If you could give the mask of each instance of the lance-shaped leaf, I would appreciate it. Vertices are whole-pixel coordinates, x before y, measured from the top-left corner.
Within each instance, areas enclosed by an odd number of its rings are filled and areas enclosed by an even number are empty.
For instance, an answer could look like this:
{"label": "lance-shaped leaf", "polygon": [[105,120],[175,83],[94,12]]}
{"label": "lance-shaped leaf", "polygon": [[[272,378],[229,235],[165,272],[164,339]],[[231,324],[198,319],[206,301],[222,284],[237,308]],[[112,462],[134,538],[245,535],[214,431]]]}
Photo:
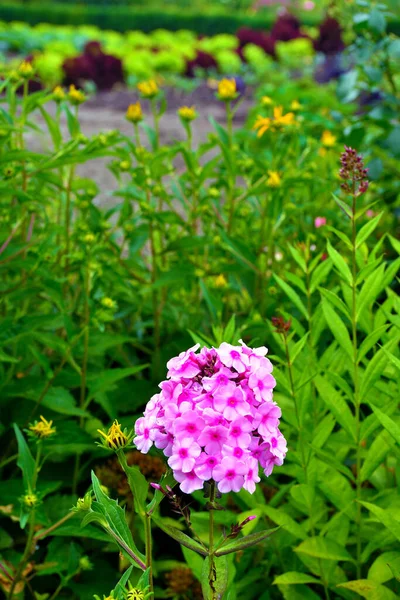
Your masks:
{"label": "lance-shaped leaf", "polygon": [[[206,557],[203,564],[202,579],[201,581],[204,600],[214,600],[214,598],[223,598],[228,584],[228,563],[226,557],[222,557],[218,558],[214,557],[212,573],[210,573],[210,558]],[[213,592],[210,588],[210,576],[213,580]]]}
{"label": "lance-shaped leaf", "polygon": [[179,543],[184,546],[204,556],[208,555],[208,550],[198,542],[187,535],[181,531],[173,527],[166,525],[160,520],[154,520],[154,521],[158,527]]}
{"label": "lance-shaped leaf", "polygon": [[215,556],[221,556],[225,555],[242,550],[244,550],[257,544],[269,537],[272,534],[280,528],[278,527],[271,529],[253,533],[225,544],[217,550],[216,549]]}
{"label": "lance-shaped leaf", "polygon": [[[131,575],[133,569],[133,565],[131,565],[125,572],[120,579],[117,584],[111,595],[111,597],[115,597],[115,600],[124,600],[125,596],[125,588],[128,581]],[[147,569],[145,573],[149,571]]]}
{"label": "lance-shaped leaf", "polygon": [[146,514],[145,506],[148,489],[148,482],[141,472],[138,466],[130,466],[127,464],[126,457],[123,450],[118,450],[118,456],[120,463],[126,474],[130,488],[132,492],[135,512],[144,518]]}
{"label": "lance-shaped leaf", "polygon": [[13,425],[18,445],[18,457],[17,464],[20,468],[22,472],[23,478],[24,487],[26,491],[33,491],[33,486],[35,475],[35,462],[33,458],[29,448],[24,437],[19,428],[17,424]]}
{"label": "lance-shaped leaf", "polygon": [[145,558],[138,550],[133,540],[132,534],[126,521],[125,512],[119,505],[117,501],[111,499],[102,490],[98,479],[92,470],[92,481],[93,489],[97,501],[101,507],[99,512],[103,513],[108,526],[107,530],[118,543],[135,565],[144,568],[145,562]]}

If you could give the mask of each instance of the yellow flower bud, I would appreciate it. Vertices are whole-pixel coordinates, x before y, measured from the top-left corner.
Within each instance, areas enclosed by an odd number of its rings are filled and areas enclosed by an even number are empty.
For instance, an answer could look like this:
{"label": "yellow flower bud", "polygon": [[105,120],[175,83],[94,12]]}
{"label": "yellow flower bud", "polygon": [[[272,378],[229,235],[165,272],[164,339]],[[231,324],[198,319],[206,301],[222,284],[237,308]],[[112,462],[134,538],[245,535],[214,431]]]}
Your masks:
{"label": "yellow flower bud", "polygon": [[322,133],[321,140],[321,141],[324,147],[329,148],[334,146],[337,138],[328,130],[326,130]]}
{"label": "yellow flower bud", "polygon": [[64,90],[61,86],[55,86],[57,87],[53,90],[53,94],[52,95],[54,100],[58,103],[66,99],[66,94]]}
{"label": "yellow flower bud", "polygon": [[149,80],[142,82],[138,83],[137,88],[139,92],[144,98],[151,99],[155,97],[159,93],[159,89],[157,84],[155,80]]}
{"label": "yellow flower bud", "polygon": [[217,276],[215,280],[215,286],[218,288],[226,288],[228,284],[228,283],[224,275],[222,274],[221,274]]}
{"label": "yellow flower bud", "polygon": [[56,433],[56,428],[52,427],[53,421],[48,421],[42,416],[40,416],[40,420],[29,426],[28,430],[29,428],[30,435],[39,439],[47,438],[51,436]]}
{"label": "yellow flower bud", "polygon": [[234,100],[237,96],[236,83],[236,79],[230,79],[224,78],[219,82],[218,87],[217,97],[223,101],[227,101]]}
{"label": "yellow flower bud", "polygon": [[24,61],[19,65],[18,70],[18,74],[24,79],[29,79],[33,76],[34,72],[34,68],[31,63],[27,62],[28,61]]}
{"label": "yellow flower bud", "polygon": [[278,172],[274,171],[268,171],[268,175],[269,175],[267,182],[267,186],[270,187],[280,187],[282,182],[281,178]]}
{"label": "yellow flower bud", "polygon": [[71,84],[69,88],[68,97],[72,105],[77,105],[81,104],[87,100],[86,95],[80,90],[76,89],[75,85]]}
{"label": "yellow flower bud", "polygon": [[135,102],[137,103],[131,104],[129,105],[125,116],[127,120],[133,123],[137,123],[143,120],[143,117],[142,110],[140,102]]}
{"label": "yellow flower bud", "polygon": [[183,106],[179,108],[177,112],[179,116],[183,121],[188,122],[195,120],[197,118],[197,114],[193,106],[191,107],[185,106]]}

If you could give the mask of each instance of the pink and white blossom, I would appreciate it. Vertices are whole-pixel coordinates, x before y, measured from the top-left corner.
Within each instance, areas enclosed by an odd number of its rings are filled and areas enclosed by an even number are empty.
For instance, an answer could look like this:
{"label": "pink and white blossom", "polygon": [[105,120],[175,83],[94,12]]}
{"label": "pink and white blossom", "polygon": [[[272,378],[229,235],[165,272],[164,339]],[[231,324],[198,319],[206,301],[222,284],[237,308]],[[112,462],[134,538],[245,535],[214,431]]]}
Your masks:
{"label": "pink and white blossom", "polygon": [[275,466],[282,464],[287,451],[286,440],[279,430],[281,410],[273,401],[273,392],[276,382],[272,374],[273,367],[266,355],[268,350],[264,346],[252,349],[241,340],[237,347],[223,342],[219,348],[203,348],[199,351],[198,344],[168,362],[168,379],[160,384],[160,393],[154,395],[147,404],[143,417],[139,418],[135,425],[136,436],[134,442],[141,452],[147,453],[154,444],[167,458],[175,478],[183,492],[190,493],[202,489],[205,481],[215,480],[220,493],[237,492],[242,488],[253,494],[259,480],[259,466],[268,477]]}

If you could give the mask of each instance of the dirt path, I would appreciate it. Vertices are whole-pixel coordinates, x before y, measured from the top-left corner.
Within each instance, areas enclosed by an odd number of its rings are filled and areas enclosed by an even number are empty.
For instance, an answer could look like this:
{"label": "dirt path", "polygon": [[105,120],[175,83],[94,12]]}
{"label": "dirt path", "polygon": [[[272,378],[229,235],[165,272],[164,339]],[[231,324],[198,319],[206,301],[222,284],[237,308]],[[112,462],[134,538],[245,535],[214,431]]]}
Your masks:
{"label": "dirt path", "polygon": [[[191,93],[186,93],[180,90],[172,89],[166,90],[167,104],[168,108],[162,117],[160,123],[160,140],[162,145],[167,145],[177,140],[185,140],[185,133],[176,112],[181,105],[195,106],[199,116],[192,124],[194,146],[206,140],[208,135],[213,130],[208,118],[212,117],[219,123],[225,123],[225,109],[224,104],[215,99],[214,92],[204,84]],[[79,111],[82,132],[88,137],[99,133],[116,129],[127,135],[132,135],[132,125],[125,120],[125,113],[128,105],[138,100],[136,92],[128,89],[99,93],[81,106]],[[115,178],[107,168],[110,158],[105,159],[96,159],[78,167],[76,172],[79,176],[93,179],[98,185],[101,192],[97,200],[100,205],[108,205],[115,202],[111,193],[118,187]],[[50,142],[49,136],[44,132],[41,138],[36,132],[26,136],[29,147],[38,151],[44,151]],[[234,125],[242,124],[246,118],[249,109],[252,105],[251,94],[247,94],[235,116]],[[151,117],[148,109],[147,102],[143,102],[144,112],[151,123]],[[66,140],[68,137],[66,123],[62,123],[62,127]]]}

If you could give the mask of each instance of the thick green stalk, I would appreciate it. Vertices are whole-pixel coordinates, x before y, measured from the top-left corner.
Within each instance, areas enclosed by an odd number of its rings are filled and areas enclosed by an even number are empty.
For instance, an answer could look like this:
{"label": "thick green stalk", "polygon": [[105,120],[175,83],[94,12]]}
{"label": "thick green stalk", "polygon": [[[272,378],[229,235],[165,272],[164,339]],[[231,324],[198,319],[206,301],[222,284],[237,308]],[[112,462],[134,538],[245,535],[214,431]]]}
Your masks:
{"label": "thick green stalk", "polygon": [[151,516],[146,513],[144,518],[145,538],[145,548],[146,564],[146,568],[149,568],[149,580],[150,592],[153,592],[153,579],[152,556],[152,544],[151,521]]}
{"label": "thick green stalk", "polygon": [[215,552],[214,543],[214,513],[215,491],[215,483],[213,480],[211,483],[210,497],[209,506],[210,504],[209,515],[209,583],[211,594],[211,599],[216,600],[214,582],[215,584],[215,567],[214,550]]}
{"label": "thick green stalk", "polygon": [[357,340],[357,286],[356,282],[357,274],[356,249],[356,199],[357,197],[355,188],[357,183],[353,181],[352,225],[352,323],[353,364],[355,416],[356,424],[356,498],[357,502],[356,513],[356,559],[357,579],[361,579],[361,506],[360,502],[361,498],[361,451],[360,428],[360,404],[359,391],[358,362],[357,357],[358,353]]}

